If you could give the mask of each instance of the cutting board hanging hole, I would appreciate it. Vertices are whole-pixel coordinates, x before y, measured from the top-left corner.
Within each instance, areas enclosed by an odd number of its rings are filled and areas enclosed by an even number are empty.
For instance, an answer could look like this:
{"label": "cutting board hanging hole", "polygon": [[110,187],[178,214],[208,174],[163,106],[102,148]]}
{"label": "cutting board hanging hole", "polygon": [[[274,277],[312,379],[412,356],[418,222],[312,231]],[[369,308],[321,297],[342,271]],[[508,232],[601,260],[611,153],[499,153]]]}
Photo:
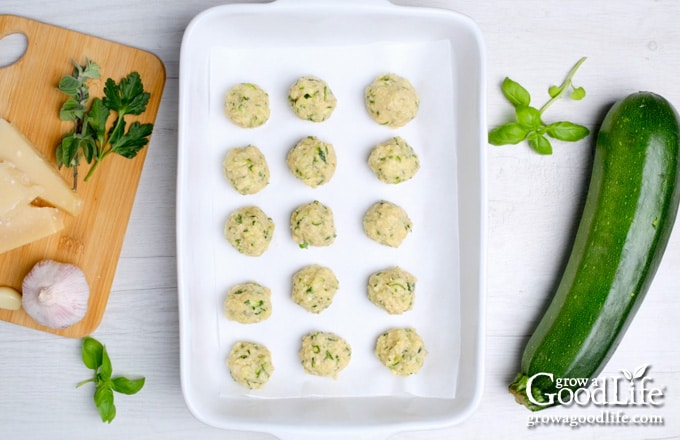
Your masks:
{"label": "cutting board hanging hole", "polygon": [[0,38],[0,68],[7,67],[17,62],[22,58],[26,51],[28,43],[26,35],[20,32],[16,32],[3,36],[5,37]]}

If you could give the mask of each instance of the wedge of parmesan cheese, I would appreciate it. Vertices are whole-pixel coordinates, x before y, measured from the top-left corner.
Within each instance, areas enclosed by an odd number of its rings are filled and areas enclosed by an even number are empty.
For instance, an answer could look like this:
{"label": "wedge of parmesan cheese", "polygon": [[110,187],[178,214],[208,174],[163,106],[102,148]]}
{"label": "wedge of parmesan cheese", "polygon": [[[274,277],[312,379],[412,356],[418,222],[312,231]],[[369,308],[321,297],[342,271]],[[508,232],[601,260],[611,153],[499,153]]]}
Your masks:
{"label": "wedge of parmesan cheese", "polygon": [[29,177],[10,162],[0,161],[0,217],[2,217],[10,211],[20,205],[30,203],[45,191],[42,187],[32,184]]}
{"label": "wedge of parmesan cheese", "polygon": [[28,175],[16,167],[12,162],[0,161],[0,253],[5,252],[43,238],[55,233],[64,228],[63,215],[58,208],[33,206],[32,202],[45,191],[42,187],[34,184]]}
{"label": "wedge of parmesan cheese", "polygon": [[44,157],[20,131],[7,121],[0,118],[0,160],[10,162],[27,175],[32,183],[44,189],[39,197],[47,203],[72,215],[77,215],[82,208],[82,199],[75,193],[58,172],[57,168]]}
{"label": "wedge of parmesan cheese", "polygon": [[[74,215],[78,214],[82,207],[82,199],[72,190],[59,173],[55,166],[47,160],[30,142],[27,138],[6,120],[0,118],[0,254],[49,236],[64,228],[64,212]],[[51,206],[38,206],[34,203],[38,198]]]}
{"label": "wedge of parmesan cheese", "polygon": [[46,237],[59,231],[64,228],[63,217],[63,213],[56,208],[48,207],[40,207],[27,204],[23,204],[16,207],[4,215],[0,217],[0,254]]}

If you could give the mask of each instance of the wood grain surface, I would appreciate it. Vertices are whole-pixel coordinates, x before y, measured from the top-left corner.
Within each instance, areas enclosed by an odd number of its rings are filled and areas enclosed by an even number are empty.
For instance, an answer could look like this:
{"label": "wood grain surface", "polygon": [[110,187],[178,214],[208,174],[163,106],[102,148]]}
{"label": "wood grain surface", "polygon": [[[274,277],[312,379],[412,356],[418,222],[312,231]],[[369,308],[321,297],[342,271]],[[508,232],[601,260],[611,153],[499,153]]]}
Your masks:
{"label": "wood grain surface", "polygon": [[[59,108],[67,97],[56,88],[61,77],[72,72],[74,62],[82,64],[88,59],[95,61],[101,68],[101,78],[88,82],[91,97],[102,96],[103,83],[110,77],[117,82],[132,71],[140,72],[145,89],[151,96],[146,112],[135,119],[145,123],[153,123],[160,103],[165,80],[164,64],[155,55],[135,48],[13,15],[1,15],[0,20],[0,37],[22,32],[27,38],[27,47],[23,56],[15,63],[0,70],[0,116],[13,124],[29,138],[48,160],[54,163],[55,149],[62,136],[72,130],[72,123],[59,120]],[[38,260],[48,259],[75,264],[84,271],[91,290],[87,315],[78,323],[63,330],[55,330],[38,324],[22,310],[12,311],[0,310],[0,319],[21,325],[70,337],[80,337],[91,333],[99,324],[107,303],[147,151],[145,147],[132,161],[116,155],[109,156],[87,182],[81,181],[87,172],[87,164],[81,165],[77,192],[84,200],[83,211],[76,217],[66,216],[65,228],[56,234],[0,255],[0,285],[10,286],[20,291],[23,278]],[[69,184],[73,182],[72,169],[62,169],[61,174]]]}

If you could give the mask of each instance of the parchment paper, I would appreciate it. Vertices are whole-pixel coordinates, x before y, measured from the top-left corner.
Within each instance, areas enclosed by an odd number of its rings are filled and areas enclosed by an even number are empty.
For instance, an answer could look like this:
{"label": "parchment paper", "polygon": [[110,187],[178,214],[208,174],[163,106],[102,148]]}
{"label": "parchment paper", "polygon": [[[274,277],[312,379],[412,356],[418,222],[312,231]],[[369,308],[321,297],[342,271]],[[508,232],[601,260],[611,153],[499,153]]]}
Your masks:
{"label": "parchment paper", "polygon": [[[225,45],[212,48],[210,60],[209,144],[197,146],[210,187],[213,211],[195,214],[209,216],[209,228],[197,233],[211,237],[215,277],[213,290],[196,295],[196,300],[214,306],[213,322],[206,322],[204,337],[214,339],[214,352],[201,361],[224,397],[286,398],[318,396],[352,396],[411,395],[450,398],[455,392],[459,353],[460,319],[458,279],[458,228],[455,133],[465,127],[455,127],[454,86],[450,41],[421,43],[378,43],[366,45],[241,48]],[[379,74],[393,72],[410,80],[420,96],[420,108],[416,118],[403,128],[396,129],[380,126],[368,117],[363,101],[364,90]],[[301,337],[311,331],[332,331],[349,341],[353,351],[351,362],[336,380],[305,374],[298,357]],[[376,338],[385,330],[395,327],[413,327],[422,337],[429,353],[419,374],[408,377],[394,376],[373,354]],[[286,153],[300,139],[311,134],[335,145],[338,166],[330,183],[312,190],[293,177],[286,165]],[[241,256],[223,237],[224,222],[233,210],[246,205],[257,205],[275,222],[276,229],[269,250],[259,257]],[[368,301],[366,287],[369,274],[396,264],[417,276],[415,308],[401,315],[389,315]],[[398,135],[404,138],[418,154],[422,168],[412,180],[394,186],[380,182],[371,172],[366,162],[371,149],[377,144]],[[263,390],[249,391],[233,381],[224,362],[232,345],[241,339],[264,343],[272,352],[275,372]],[[307,312],[290,299],[292,273],[309,263],[329,266],[339,278],[340,288],[331,307],[318,315]],[[228,149],[253,144],[264,153],[271,171],[270,185],[258,194],[245,196],[235,192],[223,175],[222,162]],[[315,200],[321,201],[333,210],[337,232],[335,243],[330,247],[301,249],[291,238],[288,219],[295,206]],[[396,250],[373,242],[362,231],[362,216],[372,203],[384,199],[405,208],[414,225],[412,234]],[[302,75],[314,75],[326,81],[339,101],[331,119],[319,124],[296,118],[286,99],[291,84]],[[252,129],[239,128],[227,119],[222,108],[227,89],[240,82],[256,83],[270,94],[271,118],[265,125]],[[273,314],[266,322],[246,325],[226,320],[222,307],[227,290],[235,283],[255,281],[272,289]]]}

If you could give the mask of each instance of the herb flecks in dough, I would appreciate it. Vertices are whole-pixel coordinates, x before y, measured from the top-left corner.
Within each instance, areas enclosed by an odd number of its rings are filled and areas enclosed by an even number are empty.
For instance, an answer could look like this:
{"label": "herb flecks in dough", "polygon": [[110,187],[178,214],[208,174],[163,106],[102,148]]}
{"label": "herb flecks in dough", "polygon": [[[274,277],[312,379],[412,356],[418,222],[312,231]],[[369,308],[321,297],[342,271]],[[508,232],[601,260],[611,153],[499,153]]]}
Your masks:
{"label": "herb flecks in dough", "polygon": [[301,119],[313,122],[323,122],[330,118],[337,104],[337,100],[327,83],[321,79],[313,76],[303,76],[296,81],[289,89],[288,100],[295,114]]}
{"label": "herb flecks in dough", "polygon": [[415,118],[419,108],[420,102],[416,91],[413,86],[407,79],[393,73],[388,73],[377,77],[366,89],[364,98],[367,111],[373,120],[379,124],[394,128],[402,127]]}
{"label": "herb flecks in dough", "polygon": [[372,205],[367,211],[363,218],[363,224],[364,230],[367,236],[378,243],[392,247],[399,247],[408,235],[413,230],[413,225],[411,220],[404,209],[399,206],[387,201],[381,200]]}
{"label": "herb flecks in dough", "polygon": [[261,344],[247,341],[239,341],[233,345],[226,362],[232,377],[239,384],[249,389],[260,389],[264,387],[272,375],[275,369],[272,360],[271,353],[267,347]]}
{"label": "herb flecks in dough", "polygon": [[416,277],[410,273],[399,267],[393,267],[373,273],[369,278],[368,283],[368,297],[375,305],[383,309],[390,314],[400,314],[410,310],[413,306],[415,298]]}
{"label": "herb flecks in dough", "polygon": [[233,286],[227,293],[224,303],[224,312],[227,319],[245,324],[250,324],[262,322],[270,317],[272,313],[271,293],[270,289],[255,282],[247,282]]}
{"label": "herb flecks in dough", "polygon": [[268,185],[270,177],[270,171],[264,155],[256,146],[249,145],[245,147],[237,147],[229,150],[223,162],[223,167],[225,176],[235,190],[244,195],[256,194]]}
{"label": "herb flecks in dough", "polygon": [[315,313],[319,313],[328,308],[332,302],[339,285],[338,279],[330,268],[314,264],[302,268],[293,275],[291,296],[294,302],[310,312]]}
{"label": "herb flecks in dough", "polygon": [[396,136],[383,143],[378,144],[371,152],[368,159],[369,166],[378,179],[387,184],[398,184],[412,179],[416,174],[420,168],[420,163],[418,157],[413,149],[403,138]]}
{"label": "herb flecks in dough", "polygon": [[313,202],[301,205],[295,209],[291,215],[290,222],[290,227],[293,240],[298,244],[300,248],[306,248],[310,246],[327,246],[332,245],[336,237],[336,232],[332,210],[327,206],[316,200]]}
{"label": "herb flecks in dough", "polygon": [[248,256],[260,256],[267,250],[274,234],[275,226],[272,220],[259,208],[255,206],[247,206],[236,210],[231,213],[225,224],[224,233],[226,240],[239,252]]}
{"label": "herb flecks in dough", "polygon": [[334,175],[337,163],[335,151],[332,144],[325,142],[314,136],[307,136],[299,141],[287,154],[287,164],[292,174],[303,183],[313,188],[323,185],[329,182]]}
{"label": "herb flecks in dough", "polygon": [[224,111],[228,118],[236,125],[243,128],[256,128],[266,123],[270,116],[269,96],[265,91],[256,84],[248,83],[240,83],[231,88],[227,93],[225,100]]}
{"label": "herb flecks in dough", "polygon": [[409,328],[394,328],[385,332],[378,337],[375,348],[375,353],[379,360],[396,375],[405,376],[415,374],[422,368],[427,352],[423,341],[419,334],[413,329]]}
{"label": "herb flecks in dough", "polygon": [[313,332],[303,337],[299,354],[300,359],[305,372],[313,375],[337,378],[338,374],[348,365],[351,359],[352,351],[350,345],[342,338],[334,333],[326,332]]}

